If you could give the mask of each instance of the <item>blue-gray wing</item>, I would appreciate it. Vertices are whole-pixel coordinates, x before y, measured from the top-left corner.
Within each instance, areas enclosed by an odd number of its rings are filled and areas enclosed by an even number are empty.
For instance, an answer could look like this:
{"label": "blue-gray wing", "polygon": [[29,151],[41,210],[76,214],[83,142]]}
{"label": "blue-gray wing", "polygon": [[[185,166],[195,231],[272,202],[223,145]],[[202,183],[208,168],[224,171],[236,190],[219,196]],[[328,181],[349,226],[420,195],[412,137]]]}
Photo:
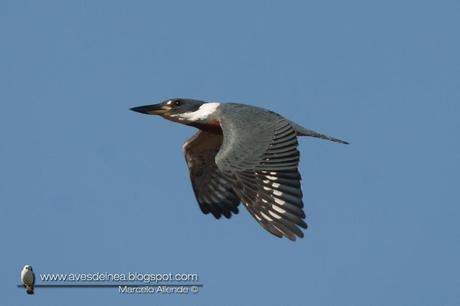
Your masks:
{"label": "blue-gray wing", "polygon": [[223,215],[229,219],[234,214],[238,214],[238,207],[240,200],[233,190],[231,181],[220,172],[215,163],[215,157],[222,143],[222,135],[214,134],[203,131],[198,131],[195,135],[186,142],[183,147],[186,161],[188,166],[193,189],[201,211],[205,214],[212,213],[213,216],[218,219]]}
{"label": "blue-gray wing", "polygon": [[299,155],[296,131],[289,121],[276,114],[258,109],[248,112],[238,114],[238,116],[222,113],[220,122],[224,138],[223,143],[216,157],[217,166],[232,182],[235,193],[239,196],[250,213],[263,228],[276,236],[294,240],[298,237],[303,237],[303,233],[300,228],[308,228],[304,221],[305,215],[303,209],[302,194],[300,182],[301,177],[298,171]]}

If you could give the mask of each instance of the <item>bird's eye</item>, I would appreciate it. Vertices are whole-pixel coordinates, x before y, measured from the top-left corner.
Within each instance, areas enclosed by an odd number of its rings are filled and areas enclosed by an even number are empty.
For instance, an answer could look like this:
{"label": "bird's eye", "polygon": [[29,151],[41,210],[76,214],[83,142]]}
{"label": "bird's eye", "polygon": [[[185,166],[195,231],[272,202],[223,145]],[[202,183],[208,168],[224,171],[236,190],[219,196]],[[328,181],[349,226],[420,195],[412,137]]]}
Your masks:
{"label": "bird's eye", "polygon": [[177,100],[178,101],[174,101],[174,105],[176,106],[180,106],[182,104],[181,101]]}

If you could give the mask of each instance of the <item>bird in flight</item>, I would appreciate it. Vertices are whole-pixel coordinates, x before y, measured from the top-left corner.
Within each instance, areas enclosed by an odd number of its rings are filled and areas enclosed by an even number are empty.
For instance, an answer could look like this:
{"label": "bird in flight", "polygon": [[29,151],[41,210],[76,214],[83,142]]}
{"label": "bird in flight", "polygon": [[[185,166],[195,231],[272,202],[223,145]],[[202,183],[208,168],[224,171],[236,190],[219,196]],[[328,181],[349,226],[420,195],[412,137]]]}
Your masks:
{"label": "bird in flight", "polygon": [[22,284],[26,289],[27,294],[33,294],[34,292],[35,275],[30,265],[25,265],[22,270],[21,273],[21,282]]}
{"label": "bird in flight", "polygon": [[235,103],[211,103],[190,99],[174,98],[158,104],[133,107],[132,111],[152,115],[158,115],[168,120],[198,128],[198,132],[184,143],[183,148],[190,175],[192,186],[201,211],[205,214],[211,213],[218,220],[222,215],[227,218],[239,212],[238,207],[241,201],[252,216],[265,230],[278,237],[286,237],[293,241],[304,236],[301,228],[307,229],[307,225],[304,221],[305,215],[303,208],[301,184],[301,176],[298,170],[299,156],[297,136],[310,136],[345,144],[349,144],[342,140],[304,128],[274,112],[258,107]]}

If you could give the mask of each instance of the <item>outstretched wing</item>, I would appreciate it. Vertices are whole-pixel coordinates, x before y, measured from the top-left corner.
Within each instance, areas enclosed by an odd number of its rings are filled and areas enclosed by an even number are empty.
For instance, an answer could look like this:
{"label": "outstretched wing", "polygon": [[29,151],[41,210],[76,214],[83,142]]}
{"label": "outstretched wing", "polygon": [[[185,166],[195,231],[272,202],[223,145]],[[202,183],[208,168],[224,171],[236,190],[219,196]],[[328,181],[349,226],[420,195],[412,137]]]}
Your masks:
{"label": "outstretched wing", "polygon": [[[247,112],[238,115],[238,120],[234,120],[235,116],[226,116],[223,111],[221,123],[224,139],[222,146],[216,158],[217,167],[232,180],[235,191],[240,197],[251,214],[263,228],[278,237],[286,237],[291,240],[295,240],[296,236],[303,237],[303,233],[300,228],[308,228],[304,221],[305,215],[303,211],[302,193],[300,183],[301,177],[298,171],[299,155],[296,132],[291,123],[277,114],[265,112],[256,117],[254,113]],[[259,118],[255,122],[254,118]]]}
{"label": "outstretched wing", "polygon": [[195,135],[186,142],[183,147],[186,161],[189,168],[190,176],[195,196],[199,204],[201,211],[205,214],[212,213],[213,216],[218,219],[223,215],[227,218],[231,217],[232,213],[237,214],[240,200],[233,190],[231,181],[222,174],[215,164],[215,157],[222,143],[222,135],[209,133],[204,131],[198,131]]}

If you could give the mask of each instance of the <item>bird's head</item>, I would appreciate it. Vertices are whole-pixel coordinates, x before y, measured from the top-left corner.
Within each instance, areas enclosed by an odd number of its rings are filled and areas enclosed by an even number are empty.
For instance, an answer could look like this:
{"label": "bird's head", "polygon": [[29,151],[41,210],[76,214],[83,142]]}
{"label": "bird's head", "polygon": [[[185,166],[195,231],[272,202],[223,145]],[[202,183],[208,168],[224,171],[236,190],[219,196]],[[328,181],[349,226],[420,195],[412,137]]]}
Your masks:
{"label": "bird's head", "polygon": [[214,114],[220,103],[207,103],[203,101],[189,99],[175,98],[164,101],[158,104],[148,105],[130,108],[132,111],[152,115],[158,115],[168,120],[189,125],[200,125],[215,124],[216,120]]}
{"label": "bird's head", "polygon": [[32,271],[32,267],[29,265],[25,265],[23,269],[24,270]]}

